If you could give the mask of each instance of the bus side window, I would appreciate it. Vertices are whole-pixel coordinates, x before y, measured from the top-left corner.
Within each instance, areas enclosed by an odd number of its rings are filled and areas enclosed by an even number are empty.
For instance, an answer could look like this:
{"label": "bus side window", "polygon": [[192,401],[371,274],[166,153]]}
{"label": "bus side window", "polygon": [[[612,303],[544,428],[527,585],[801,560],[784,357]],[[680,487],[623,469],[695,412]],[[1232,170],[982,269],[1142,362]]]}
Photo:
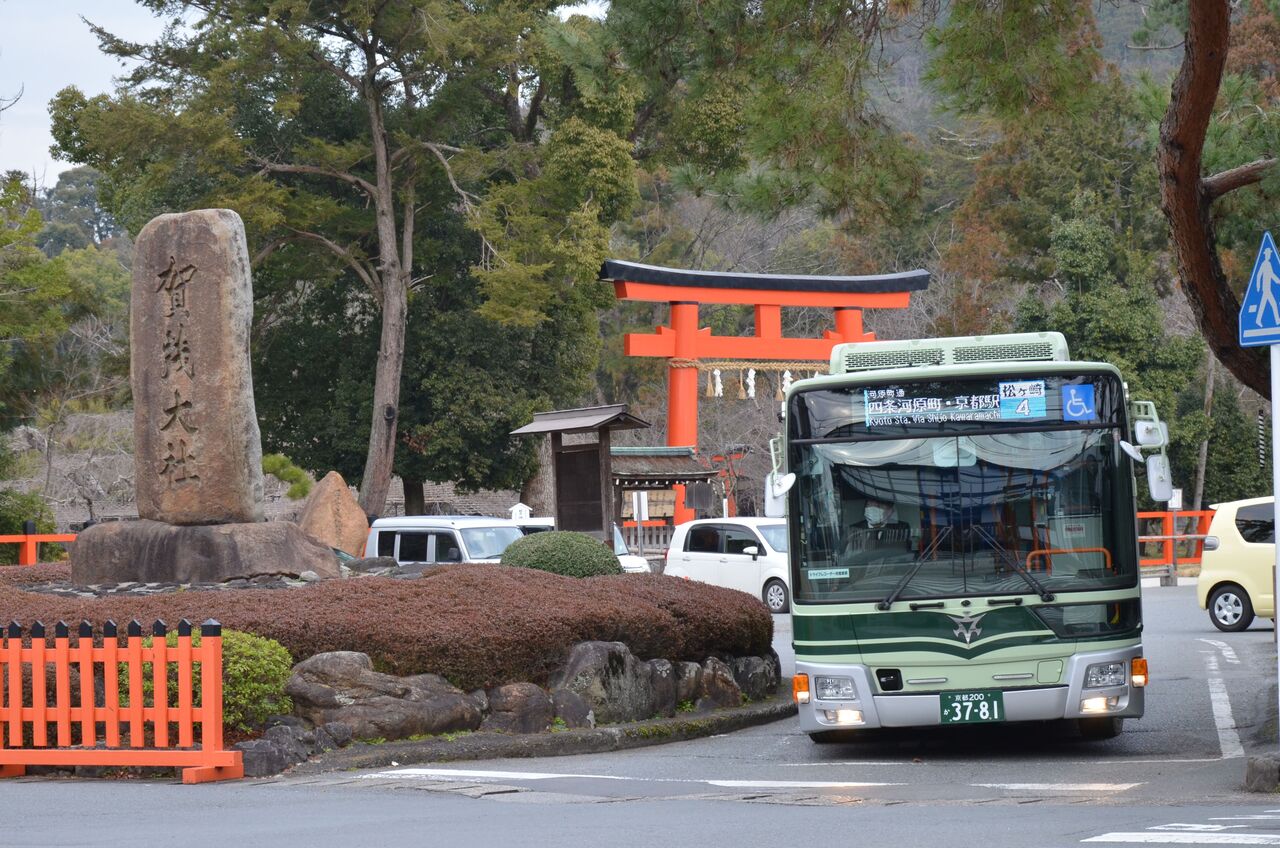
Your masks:
{"label": "bus side window", "polygon": [[377,556],[382,557],[394,557],[395,553],[395,533],[392,531],[382,531],[378,533],[377,544]]}

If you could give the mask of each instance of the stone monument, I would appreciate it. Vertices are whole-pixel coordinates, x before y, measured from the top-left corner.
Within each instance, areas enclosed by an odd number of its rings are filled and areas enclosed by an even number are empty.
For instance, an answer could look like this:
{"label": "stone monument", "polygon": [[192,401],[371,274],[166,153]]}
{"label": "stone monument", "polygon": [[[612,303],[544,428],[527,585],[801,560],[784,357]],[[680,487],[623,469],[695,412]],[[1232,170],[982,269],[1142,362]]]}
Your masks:
{"label": "stone monument", "polygon": [[322,576],[338,576],[337,562],[332,552],[287,522],[264,523],[260,436],[253,397],[249,345],[253,306],[251,276],[243,224],[235,211],[220,209],[161,215],[147,224],[136,239],[131,294],[131,386],[134,400],[135,472],[139,521],[96,525],[80,534],[71,551],[72,577],[81,584],[114,581],[213,582],[262,574],[297,574],[310,570]]}

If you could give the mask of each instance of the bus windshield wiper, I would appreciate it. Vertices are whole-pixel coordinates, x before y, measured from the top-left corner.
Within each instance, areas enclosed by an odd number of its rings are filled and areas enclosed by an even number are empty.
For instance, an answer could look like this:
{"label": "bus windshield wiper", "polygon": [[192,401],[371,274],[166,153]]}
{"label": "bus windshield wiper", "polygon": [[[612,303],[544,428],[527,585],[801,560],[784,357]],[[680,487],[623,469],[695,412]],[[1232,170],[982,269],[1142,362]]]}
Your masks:
{"label": "bus windshield wiper", "polygon": [[1001,554],[1005,563],[1026,582],[1030,585],[1043,602],[1049,602],[1054,600],[1054,596],[1000,544],[996,538],[980,526],[973,527],[979,536]]}
{"label": "bus windshield wiper", "polygon": [[920,557],[888,595],[876,607],[883,612],[889,610],[926,561],[937,549],[944,540],[950,535],[952,528],[948,526],[940,531],[925,550],[921,552]]}

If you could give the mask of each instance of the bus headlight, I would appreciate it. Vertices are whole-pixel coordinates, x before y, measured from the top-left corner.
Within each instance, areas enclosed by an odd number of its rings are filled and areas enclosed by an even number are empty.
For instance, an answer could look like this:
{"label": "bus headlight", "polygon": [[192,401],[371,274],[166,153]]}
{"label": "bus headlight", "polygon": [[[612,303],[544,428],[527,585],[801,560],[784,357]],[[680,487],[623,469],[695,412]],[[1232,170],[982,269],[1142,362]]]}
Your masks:
{"label": "bus headlight", "polygon": [[855,688],[852,679],[847,677],[816,677],[815,681],[816,697],[820,700],[853,700],[857,697]]}
{"label": "bus headlight", "polygon": [[1127,681],[1125,663],[1121,661],[1094,664],[1087,667],[1084,688],[1099,688],[1124,685]]}
{"label": "bus headlight", "polygon": [[849,709],[841,709],[839,710],[824,710],[823,713],[828,721],[840,725],[861,725],[865,723],[862,711]]}

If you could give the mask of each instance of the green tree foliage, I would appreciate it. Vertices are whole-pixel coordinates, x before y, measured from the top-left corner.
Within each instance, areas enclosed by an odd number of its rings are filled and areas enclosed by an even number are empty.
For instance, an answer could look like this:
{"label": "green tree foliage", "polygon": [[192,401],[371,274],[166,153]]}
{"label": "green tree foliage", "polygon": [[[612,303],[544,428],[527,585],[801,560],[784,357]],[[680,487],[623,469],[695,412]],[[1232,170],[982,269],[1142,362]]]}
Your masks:
{"label": "green tree foliage", "polygon": [[[407,443],[430,444],[435,477],[448,450],[482,432],[490,442],[521,406],[498,393],[514,357],[502,360],[492,341],[509,333],[539,347],[533,361],[554,360],[527,394],[541,403],[579,391],[593,364],[599,336],[591,309],[610,294],[593,280],[608,251],[608,227],[628,209],[636,190],[628,140],[632,111],[615,103],[607,68],[586,83],[565,53],[591,39],[599,23],[555,18],[554,4],[520,3],[491,7],[451,3],[334,3],[146,0],[159,13],[189,17],[155,44],[131,45],[98,30],[105,51],[143,62],[114,95],[89,98],[73,88],[61,92],[51,106],[60,155],[101,170],[108,207],[133,232],[158,212],[226,205],[242,214],[257,264],[259,396],[267,439],[308,467],[336,426],[343,433],[330,452],[351,456],[351,422],[334,425],[332,412],[302,416],[271,399],[295,395],[298,370],[314,375],[309,397],[340,397],[366,416],[364,468],[335,462],[349,479],[360,480],[366,508],[382,509],[375,490],[391,471],[390,454]],[[440,340],[409,342],[409,313],[436,329],[484,334],[455,344],[493,350],[485,361],[445,371],[464,380],[435,392],[455,399],[441,405],[414,392],[447,361]],[[362,353],[358,363],[312,372],[304,359],[285,359],[310,343],[285,337],[310,326]],[[412,356],[425,356],[412,377],[400,371]],[[469,475],[479,483],[500,472],[490,468]],[[272,418],[294,424],[272,432]],[[481,296],[456,294],[478,286]]]}
{"label": "green tree foliage", "polygon": [[282,482],[290,485],[284,496],[292,500],[298,500],[304,498],[310,493],[313,483],[304,470],[292,463],[289,458],[282,454],[276,453],[263,455],[261,464],[263,472],[274,476]]}
{"label": "green tree foliage", "polygon": [[1176,480],[1189,481],[1194,477],[1195,454],[1207,426],[1202,412],[1178,402],[1190,385],[1189,378],[1199,370],[1204,354],[1203,342],[1196,336],[1175,336],[1164,328],[1164,313],[1148,270],[1131,257],[1125,278],[1116,277],[1114,257],[1124,251],[1114,230],[1096,212],[1090,211],[1093,200],[1086,195],[1073,202],[1068,217],[1056,219],[1050,234],[1050,255],[1056,267],[1055,279],[1061,287],[1059,299],[1046,306],[1045,291],[1032,291],[1020,306],[1017,322],[1022,331],[1056,331],[1064,334],[1075,359],[1114,363],[1126,380],[1133,399],[1154,401],[1170,428]]}
{"label": "green tree foliage", "polygon": [[38,237],[38,243],[48,256],[54,257],[69,248],[83,248],[93,245],[100,245],[123,234],[102,201],[99,185],[101,174],[92,168],[82,166],[64,171],[58,178],[56,185],[43,194],[38,203],[45,225]]}

